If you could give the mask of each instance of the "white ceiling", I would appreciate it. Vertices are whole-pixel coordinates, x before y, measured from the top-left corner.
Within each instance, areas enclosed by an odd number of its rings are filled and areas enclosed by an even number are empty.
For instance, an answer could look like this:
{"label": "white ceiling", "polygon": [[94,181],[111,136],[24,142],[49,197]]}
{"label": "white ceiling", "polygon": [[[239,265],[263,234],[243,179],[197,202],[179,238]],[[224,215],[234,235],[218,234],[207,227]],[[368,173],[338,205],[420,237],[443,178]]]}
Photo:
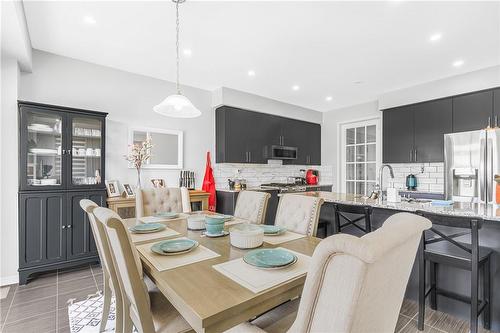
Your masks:
{"label": "white ceiling", "polygon": [[[181,83],[210,90],[223,86],[229,87],[321,111],[372,100],[382,93],[420,83],[500,64],[500,2],[410,2],[398,1],[376,2],[307,2],[287,1],[261,2],[189,1],[181,5],[181,49],[190,48],[193,56],[181,58]],[[24,1],[30,37],[34,48],[143,75],[175,81],[174,43],[175,37],[175,6],[169,1],[158,2],[128,1],[119,2],[85,1],[78,2]],[[441,32],[442,39],[434,43],[429,41],[430,35]],[[451,64],[458,59],[464,59],[463,66],[456,68]],[[95,18],[95,24],[85,24],[84,16]],[[248,70],[254,70],[256,74],[253,78],[247,75]],[[292,85],[299,85],[301,90],[293,91]],[[332,102],[325,101],[326,96],[332,96]]]}

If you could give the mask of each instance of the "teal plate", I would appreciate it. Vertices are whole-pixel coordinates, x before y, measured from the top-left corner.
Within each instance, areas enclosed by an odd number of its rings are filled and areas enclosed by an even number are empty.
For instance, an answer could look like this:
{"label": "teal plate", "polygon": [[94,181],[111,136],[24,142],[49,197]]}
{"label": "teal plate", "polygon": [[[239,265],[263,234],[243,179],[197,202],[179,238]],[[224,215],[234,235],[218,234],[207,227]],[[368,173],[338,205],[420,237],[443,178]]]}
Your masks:
{"label": "teal plate", "polygon": [[[199,243],[195,241],[188,239],[174,239],[172,240],[168,240],[156,243],[151,246],[151,250],[156,253],[162,255],[174,255],[186,253],[191,251],[198,247]],[[179,250],[175,252],[171,252],[165,251],[165,247],[171,250],[175,248]],[[179,249],[184,248],[183,251]],[[189,242],[189,246],[187,245]]]}
{"label": "teal plate", "polygon": [[162,218],[166,218],[171,219],[176,218],[180,215],[178,213],[172,212],[159,212],[153,215],[156,217]]}
{"label": "teal plate", "polygon": [[273,225],[260,225],[260,227],[264,229],[264,234],[267,235],[271,236],[278,235],[282,234],[288,230],[285,227]]}
{"label": "teal plate", "polygon": [[259,249],[248,252],[243,258],[244,262],[250,265],[260,268],[274,268],[283,267],[291,264],[298,259],[294,254],[288,251],[281,249]]}
{"label": "teal plate", "polygon": [[166,226],[162,224],[158,223],[150,223],[148,224],[139,224],[129,228],[130,231],[134,233],[148,233],[160,231],[166,228]]}

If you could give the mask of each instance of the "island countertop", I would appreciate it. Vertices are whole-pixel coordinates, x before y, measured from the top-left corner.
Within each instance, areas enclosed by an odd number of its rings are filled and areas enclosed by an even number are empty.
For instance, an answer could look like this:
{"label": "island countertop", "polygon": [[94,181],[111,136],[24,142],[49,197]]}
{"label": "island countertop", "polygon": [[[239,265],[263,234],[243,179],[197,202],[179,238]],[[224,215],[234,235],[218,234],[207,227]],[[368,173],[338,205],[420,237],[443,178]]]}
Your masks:
{"label": "island countertop", "polygon": [[476,217],[491,221],[496,221],[500,222],[500,205],[472,203],[460,202],[456,202],[452,205],[446,206],[435,206],[430,202],[410,202],[404,201],[396,203],[388,202],[384,200],[381,204],[377,199],[371,199],[357,195],[331,192],[317,191],[309,191],[296,194],[302,195],[320,197],[326,202],[356,205],[368,205],[376,208],[391,209],[401,211],[414,212],[419,210],[432,212],[441,214]]}

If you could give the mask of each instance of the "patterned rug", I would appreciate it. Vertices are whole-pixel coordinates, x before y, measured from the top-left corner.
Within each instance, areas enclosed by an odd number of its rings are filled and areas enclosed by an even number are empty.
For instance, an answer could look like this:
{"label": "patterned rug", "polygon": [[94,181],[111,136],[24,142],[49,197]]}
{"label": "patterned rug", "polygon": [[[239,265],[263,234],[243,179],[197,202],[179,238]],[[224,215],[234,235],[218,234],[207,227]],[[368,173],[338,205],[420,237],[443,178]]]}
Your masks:
{"label": "patterned rug", "polygon": [[[68,313],[70,324],[70,329],[71,333],[99,333],[99,328],[101,321],[102,312],[104,300],[104,295],[103,297],[100,292],[93,295],[89,295],[86,300],[75,302],[72,300],[68,301]],[[115,332],[115,301],[113,296],[111,303],[111,307],[106,328],[106,332]]]}

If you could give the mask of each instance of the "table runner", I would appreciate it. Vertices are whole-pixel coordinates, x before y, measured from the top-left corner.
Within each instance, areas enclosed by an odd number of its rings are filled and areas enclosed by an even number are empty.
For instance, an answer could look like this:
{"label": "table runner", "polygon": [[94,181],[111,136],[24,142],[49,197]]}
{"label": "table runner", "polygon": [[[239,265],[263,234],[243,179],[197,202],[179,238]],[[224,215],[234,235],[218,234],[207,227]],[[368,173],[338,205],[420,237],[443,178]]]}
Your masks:
{"label": "table runner", "polygon": [[274,245],[279,244],[290,241],[306,237],[306,235],[300,234],[294,232],[288,231],[286,231],[286,232],[280,235],[274,236],[264,236],[264,242]]}
{"label": "table runner", "polygon": [[266,270],[257,268],[245,263],[242,258],[236,259],[223,263],[211,266],[216,270],[227,277],[246,288],[255,293],[261,292],[279,285],[290,280],[301,277],[307,273],[311,259],[311,257],[297,252],[282,248],[279,248],[286,250],[295,254],[298,259],[295,264],[286,268],[274,270]]}
{"label": "table runner", "polygon": [[[165,256],[154,253],[150,249],[154,242],[149,243],[136,246],[137,250],[159,271],[162,271],[176,268],[205,260],[211,259],[220,256],[219,254],[201,245],[200,244],[197,248],[190,252],[182,254],[170,256]],[[177,239],[186,239],[186,237],[176,238]]]}

